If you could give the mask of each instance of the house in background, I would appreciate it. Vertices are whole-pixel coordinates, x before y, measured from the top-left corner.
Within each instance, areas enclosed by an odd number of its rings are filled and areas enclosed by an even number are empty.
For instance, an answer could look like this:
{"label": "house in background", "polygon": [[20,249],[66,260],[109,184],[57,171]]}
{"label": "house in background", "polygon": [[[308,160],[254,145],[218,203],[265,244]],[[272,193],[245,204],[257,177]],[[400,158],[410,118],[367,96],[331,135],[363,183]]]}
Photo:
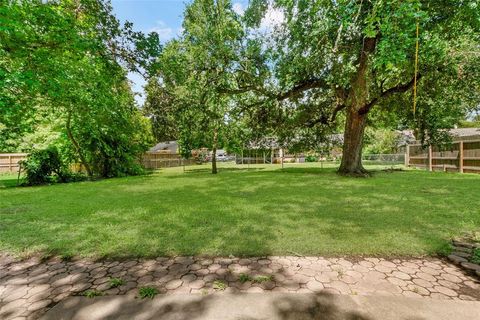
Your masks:
{"label": "house in background", "polygon": [[454,141],[461,141],[459,140],[465,141],[480,140],[480,128],[457,128],[453,129],[448,130],[452,136]]}
{"label": "house in background", "polygon": [[305,162],[305,157],[304,153],[289,153],[287,148],[282,147],[279,143],[276,138],[269,137],[248,143],[236,157],[236,164],[275,163],[289,162],[294,163],[301,163]]}
{"label": "house in background", "polygon": [[148,151],[150,152],[159,153],[176,154],[178,153],[179,147],[178,142],[176,141],[164,141],[166,142],[161,142],[157,144]]}

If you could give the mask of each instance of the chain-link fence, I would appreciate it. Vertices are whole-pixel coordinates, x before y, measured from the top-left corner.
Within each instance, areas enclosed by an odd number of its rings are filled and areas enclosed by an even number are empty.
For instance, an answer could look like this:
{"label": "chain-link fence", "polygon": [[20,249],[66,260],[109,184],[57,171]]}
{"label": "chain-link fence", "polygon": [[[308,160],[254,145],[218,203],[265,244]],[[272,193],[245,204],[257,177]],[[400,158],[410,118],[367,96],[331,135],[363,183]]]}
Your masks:
{"label": "chain-link fence", "polygon": [[362,160],[364,164],[369,164],[390,165],[398,165],[405,164],[405,154],[401,153],[403,154],[365,154],[362,156]]}

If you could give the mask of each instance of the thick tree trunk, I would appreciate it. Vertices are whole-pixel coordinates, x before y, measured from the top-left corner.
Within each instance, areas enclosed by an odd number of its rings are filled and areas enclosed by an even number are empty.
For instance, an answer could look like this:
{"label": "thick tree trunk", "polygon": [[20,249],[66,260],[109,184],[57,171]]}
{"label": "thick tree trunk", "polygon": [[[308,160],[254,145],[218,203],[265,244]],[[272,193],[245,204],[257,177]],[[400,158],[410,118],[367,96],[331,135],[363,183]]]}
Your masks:
{"label": "thick tree trunk", "polygon": [[217,147],[218,133],[216,127],[214,130],[213,137],[212,156],[212,174],[217,174],[218,171],[217,170],[216,155]]}
{"label": "thick tree trunk", "polygon": [[347,111],[347,115],[344,136],[343,154],[339,171],[340,174],[351,175],[363,175],[368,172],[363,167],[361,159],[364,133],[366,124],[367,114],[359,114],[357,110],[351,107]]}
{"label": "thick tree trunk", "polygon": [[347,113],[344,137],[343,155],[339,171],[340,174],[349,175],[365,175],[367,172],[363,167],[361,158],[362,154],[363,140],[368,111],[361,112],[367,104],[369,94],[367,82],[369,55],[375,51],[377,38],[365,38],[362,46],[362,50],[360,54],[359,64],[356,75],[352,82],[352,86],[350,94],[351,100],[347,109]]}
{"label": "thick tree trunk", "polygon": [[82,164],[85,168],[87,172],[88,177],[91,178],[93,177],[93,173],[81,150],[80,146],[74,137],[71,128],[71,119],[72,115],[70,111],[68,114],[66,125],[66,129],[67,135],[76,150]]}

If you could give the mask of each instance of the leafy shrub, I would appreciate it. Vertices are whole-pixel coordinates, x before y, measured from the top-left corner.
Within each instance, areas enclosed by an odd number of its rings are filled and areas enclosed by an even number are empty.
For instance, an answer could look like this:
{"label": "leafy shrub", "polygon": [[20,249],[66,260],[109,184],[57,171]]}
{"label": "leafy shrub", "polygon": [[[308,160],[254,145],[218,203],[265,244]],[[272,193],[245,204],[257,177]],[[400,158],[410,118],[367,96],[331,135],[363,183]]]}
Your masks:
{"label": "leafy shrub", "polygon": [[259,276],[258,276],[254,278],[254,282],[259,283],[267,282],[269,281],[273,281],[274,279],[273,275],[267,275],[269,276],[261,275]]}
{"label": "leafy shrub", "polygon": [[401,142],[401,135],[394,131],[386,129],[370,129],[370,128],[366,130],[364,145],[365,143],[364,154],[389,154],[398,152],[398,147]]}
{"label": "leafy shrub", "polygon": [[305,162],[316,162],[318,161],[317,157],[310,155],[305,157]]}
{"label": "leafy shrub", "polygon": [[239,279],[240,282],[243,283],[253,280],[252,279],[248,274],[241,273],[243,274],[240,274]]}
{"label": "leafy shrub", "polygon": [[[83,115],[76,119],[73,125],[73,134],[80,145],[85,161],[89,166],[94,176],[105,178],[143,174],[144,170],[139,162],[141,156],[153,142],[151,135],[150,123],[143,118],[138,112],[131,110],[131,106],[124,105],[118,108],[125,108],[123,113],[119,111],[110,114],[108,110],[104,110],[108,115],[101,119],[96,115],[92,118],[89,116],[83,119]],[[79,161],[78,152],[74,150],[72,161]]]}
{"label": "leafy shrub", "polygon": [[473,252],[473,254],[471,258],[471,262],[478,264],[480,264],[480,248],[476,248]]}
{"label": "leafy shrub", "polygon": [[98,296],[102,296],[103,294],[103,293],[97,290],[88,290],[84,292],[83,295],[84,296],[88,298],[93,298]]}
{"label": "leafy shrub", "polygon": [[213,289],[220,291],[224,291],[227,287],[227,285],[224,281],[220,280],[215,280],[213,284]]}
{"label": "leafy shrub", "polygon": [[26,173],[26,185],[39,185],[54,182],[66,182],[77,179],[78,177],[72,173],[65,167],[57,150],[55,147],[50,147],[46,149],[32,151],[29,155],[26,160],[21,162],[21,166]]}
{"label": "leafy shrub", "polygon": [[116,288],[123,285],[124,284],[124,280],[120,278],[110,278],[109,282],[110,288]]}
{"label": "leafy shrub", "polygon": [[158,293],[158,291],[156,288],[152,287],[142,287],[140,288],[139,289],[139,294],[140,298],[144,299],[147,298],[153,299]]}
{"label": "leafy shrub", "polygon": [[67,262],[72,261],[73,257],[74,257],[73,255],[69,253],[64,253],[66,254],[61,255],[61,257],[60,257],[63,262]]}

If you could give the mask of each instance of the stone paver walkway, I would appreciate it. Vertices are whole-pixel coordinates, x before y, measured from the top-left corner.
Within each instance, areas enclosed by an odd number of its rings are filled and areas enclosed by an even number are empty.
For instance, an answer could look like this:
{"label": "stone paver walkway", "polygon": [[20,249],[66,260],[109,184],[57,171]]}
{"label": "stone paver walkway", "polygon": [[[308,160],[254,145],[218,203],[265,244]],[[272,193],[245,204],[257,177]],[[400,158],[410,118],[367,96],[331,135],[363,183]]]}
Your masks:
{"label": "stone paver walkway", "polygon": [[[234,292],[318,292],[324,290],[333,293],[355,295],[368,295],[375,294],[417,297],[426,297],[434,299],[480,300],[480,282],[477,276],[465,274],[460,268],[442,259],[399,259],[389,260],[374,258],[366,258],[353,261],[341,258],[301,257],[235,258],[211,258],[190,257],[160,258],[153,260],[106,261],[96,262],[80,260],[67,262],[56,260],[43,262],[33,259],[20,262],[13,261],[9,256],[0,256],[0,319],[35,319],[57,303],[71,295],[82,295],[88,290],[96,290],[105,295],[126,295],[137,296],[139,287],[146,286],[156,287],[160,293],[171,294],[180,293],[207,294],[217,291]],[[122,279],[123,284],[115,288],[111,287],[111,278]]]}

